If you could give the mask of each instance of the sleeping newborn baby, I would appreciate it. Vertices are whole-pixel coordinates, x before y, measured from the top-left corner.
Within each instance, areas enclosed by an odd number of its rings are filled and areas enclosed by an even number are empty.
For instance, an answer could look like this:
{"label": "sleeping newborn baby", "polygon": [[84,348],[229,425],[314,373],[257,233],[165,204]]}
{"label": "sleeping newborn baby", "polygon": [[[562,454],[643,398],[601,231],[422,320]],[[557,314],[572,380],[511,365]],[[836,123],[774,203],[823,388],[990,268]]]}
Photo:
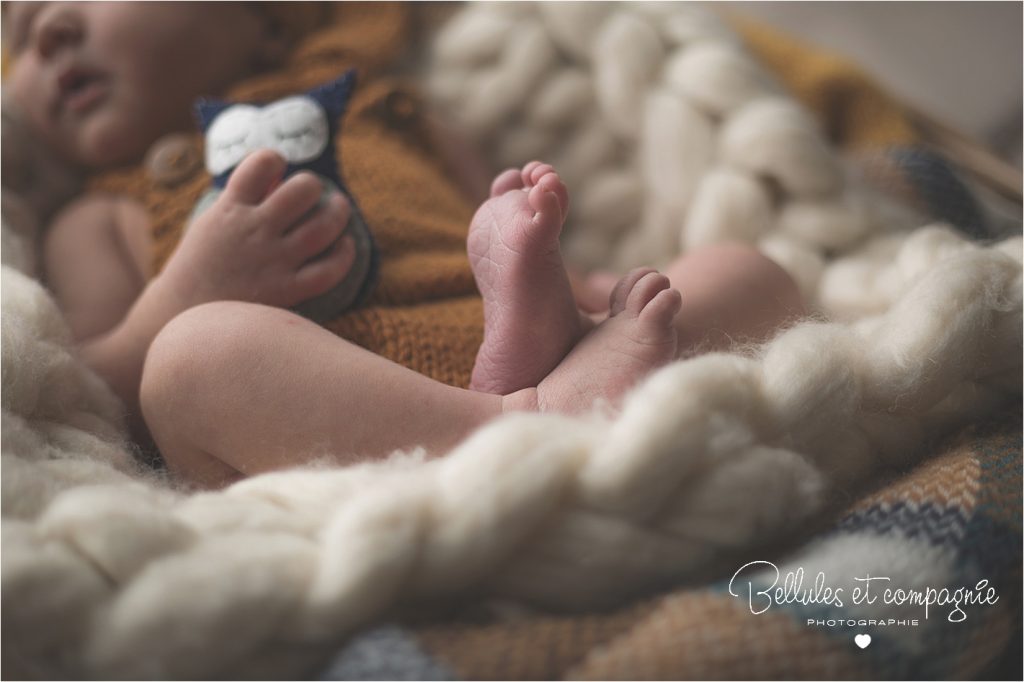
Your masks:
{"label": "sleeping newborn baby", "polygon": [[[342,464],[385,456],[396,449],[421,448],[441,455],[479,426],[509,411],[583,412],[600,403],[613,406],[644,376],[678,356],[727,346],[733,340],[761,340],[803,311],[796,287],[782,269],[747,246],[723,245],[689,253],[661,274],[648,267],[617,278],[599,274],[574,291],[560,253],[558,238],[570,206],[568,190],[555,169],[538,161],[499,173],[468,226],[467,255],[482,301],[484,329],[468,389],[442,383],[355,345],[288,310],[338,287],[358,264],[350,219],[361,196],[333,193],[323,202],[321,180],[308,171],[284,177],[288,161],[270,148],[250,152],[227,177],[223,190],[191,225],[159,275],[151,274],[149,217],[138,203],[121,196],[86,194],[57,216],[45,233],[44,278],[66,315],[83,357],[125,401],[136,438],[152,436],[171,471],[194,485],[219,487],[244,476],[305,463],[326,453]],[[70,162],[90,171],[139,162],[161,135],[190,129],[193,100],[218,94],[237,79],[280,63],[290,46],[270,3],[56,3],[12,3],[3,19],[14,54],[9,86],[38,136]],[[603,310],[580,311],[577,300],[606,300]],[[406,200],[397,188],[387,201]]]}

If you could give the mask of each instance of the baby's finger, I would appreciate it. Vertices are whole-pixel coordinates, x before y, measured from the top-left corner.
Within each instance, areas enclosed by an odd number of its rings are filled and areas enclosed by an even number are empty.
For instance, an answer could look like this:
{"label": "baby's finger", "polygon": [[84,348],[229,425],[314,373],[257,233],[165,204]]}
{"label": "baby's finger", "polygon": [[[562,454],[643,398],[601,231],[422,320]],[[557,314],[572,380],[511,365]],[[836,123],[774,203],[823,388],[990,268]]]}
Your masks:
{"label": "baby's finger", "polygon": [[327,205],[284,236],[284,249],[293,263],[300,264],[319,254],[336,241],[345,229],[349,219],[350,211],[348,202],[339,194],[334,194],[328,201]]}
{"label": "baby's finger", "polygon": [[287,179],[264,200],[259,209],[270,225],[278,226],[282,232],[294,227],[298,221],[313,210],[323,193],[323,184],[317,176],[310,172],[299,172]]}
{"label": "baby's finger", "polygon": [[315,259],[302,266],[295,274],[295,290],[299,302],[327,292],[345,277],[350,271],[355,260],[355,243],[352,236],[346,235],[339,240],[334,247],[321,257]]}
{"label": "baby's finger", "polygon": [[228,179],[225,189],[225,195],[232,200],[251,205],[259,204],[280,181],[287,165],[283,157],[274,151],[265,149],[256,151],[242,161]]}

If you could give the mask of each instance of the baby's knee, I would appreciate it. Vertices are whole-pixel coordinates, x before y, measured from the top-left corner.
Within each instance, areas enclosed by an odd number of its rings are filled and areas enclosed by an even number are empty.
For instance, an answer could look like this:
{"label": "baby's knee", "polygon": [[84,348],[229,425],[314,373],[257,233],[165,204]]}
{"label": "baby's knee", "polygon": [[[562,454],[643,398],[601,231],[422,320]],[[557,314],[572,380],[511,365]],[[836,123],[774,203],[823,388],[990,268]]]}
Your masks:
{"label": "baby's knee", "polygon": [[218,435],[237,404],[237,391],[246,391],[245,378],[253,372],[244,363],[259,362],[257,355],[261,336],[255,328],[268,316],[287,313],[252,304],[233,302],[215,302],[191,308],[171,320],[154,339],[146,356],[140,389],[141,410],[150,434],[171,471],[186,480],[204,487],[220,487],[238,479],[241,474],[221,461],[216,454]]}
{"label": "baby's knee", "polygon": [[731,259],[730,264],[734,270],[748,272],[751,279],[757,286],[763,287],[764,295],[774,301],[778,308],[778,313],[789,319],[806,315],[807,311],[803,297],[796,282],[790,274],[776,262],[753,247],[745,244],[731,244],[730,249],[725,257]]}
{"label": "baby's knee", "polygon": [[781,326],[805,316],[806,309],[797,285],[784,269],[748,244],[727,243],[706,246],[687,252],[664,271],[683,296],[683,308],[678,317],[681,345],[710,349],[730,347],[736,340],[761,341],[771,337]]}
{"label": "baby's knee", "polygon": [[774,305],[795,315],[804,314],[805,306],[797,284],[783,268],[752,246],[738,241],[705,246],[688,252],[680,259],[667,268],[666,273],[672,280],[701,278],[716,289],[724,292],[736,288],[744,294],[744,298],[751,292],[757,292],[757,298],[771,300]]}
{"label": "baby's knee", "polygon": [[236,365],[254,342],[254,335],[246,320],[253,314],[247,309],[253,304],[230,302],[215,302],[194,307],[181,313],[164,326],[151,343],[144,364],[140,388],[140,403],[145,421],[158,445],[167,433],[180,432],[180,427],[187,424],[190,431],[198,427],[207,406],[216,400],[214,394],[238,369]]}

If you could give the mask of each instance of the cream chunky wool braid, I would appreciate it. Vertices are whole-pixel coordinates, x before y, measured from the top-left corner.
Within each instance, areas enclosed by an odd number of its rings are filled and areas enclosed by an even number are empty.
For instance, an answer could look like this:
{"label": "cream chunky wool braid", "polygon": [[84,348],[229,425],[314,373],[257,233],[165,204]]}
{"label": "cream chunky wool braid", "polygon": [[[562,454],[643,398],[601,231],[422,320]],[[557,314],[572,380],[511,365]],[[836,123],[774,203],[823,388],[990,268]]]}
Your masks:
{"label": "cream chunky wool braid", "polygon": [[906,224],[909,217],[846,180],[844,168],[811,119],[745,51],[736,37],[708,9],[692,3],[554,3],[483,3],[464,10],[447,25],[436,41],[430,85],[435,98],[504,166],[515,166],[537,157],[556,166],[574,194],[567,243],[571,256],[584,265],[624,269],[643,264],[664,264],[682,249],[728,240],[740,240],[758,246],[793,274],[806,298],[834,314],[878,312],[888,303],[821,285],[829,257],[869,248],[876,237]]}
{"label": "cream chunky wool braid", "polygon": [[[65,322],[45,289],[7,260],[8,244],[20,239],[5,224],[2,323],[4,653],[35,674],[106,678],[292,676],[305,673],[349,633],[397,603],[469,592],[519,599],[557,609],[595,607],[719,566],[737,551],[785,537],[825,508],[835,492],[851,490],[883,465],[906,464],[928,439],[1019,395],[1021,368],[1021,239],[982,247],[939,225],[899,231],[859,198],[804,112],[770,85],[720,24],[686,5],[469,6],[440,35],[432,76],[482,137],[508,148],[495,154],[505,161],[536,155],[555,161],[582,195],[574,246],[600,264],[664,258],[686,246],[733,236],[755,242],[789,268],[830,319],[799,324],[748,356],[712,354],[673,364],[654,374],[629,396],[620,415],[509,415],[478,431],[442,459],[426,462],[415,452],[345,469],[315,467],[254,477],[220,492],[188,493],[146,476],[132,463],[117,401],[75,357]],[[557,127],[567,150],[553,155],[539,143]],[[454,92],[459,78],[472,80],[474,89]],[[610,237],[625,254],[613,261]]]}

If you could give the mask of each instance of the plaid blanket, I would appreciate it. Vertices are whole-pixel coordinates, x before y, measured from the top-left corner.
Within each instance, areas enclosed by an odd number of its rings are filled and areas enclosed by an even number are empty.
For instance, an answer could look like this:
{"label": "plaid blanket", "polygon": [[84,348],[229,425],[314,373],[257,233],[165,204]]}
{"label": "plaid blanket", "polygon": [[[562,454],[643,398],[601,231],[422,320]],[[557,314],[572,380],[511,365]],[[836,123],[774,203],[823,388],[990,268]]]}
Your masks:
{"label": "plaid blanket", "polygon": [[[385,624],[353,638],[322,673],[321,679],[915,679],[958,679],[987,677],[1021,679],[1021,421],[1019,407],[983,424],[968,428],[938,447],[936,454],[908,472],[898,473],[842,510],[828,528],[802,547],[779,555],[738,560],[737,573],[702,588],[684,587],[608,613],[480,619],[479,615],[450,618],[443,623]],[[923,595],[929,606],[914,602],[913,593]],[[854,588],[867,589],[857,605]],[[742,568],[751,561],[767,562]]]}
{"label": "plaid blanket", "polygon": [[927,146],[926,139],[902,104],[885,91],[855,64],[844,57],[829,53],[762,23],[732,14],[730,23],[742,37],[747,47],[819,121],[830,143],[849,158],[866,181],[877,189],[916,209],[931,220],[947,222],[971,237],[984,240],[1002,238],[1021,230],[1020,216],[1009,219],[978,198],[979,188],[950,158]]}

